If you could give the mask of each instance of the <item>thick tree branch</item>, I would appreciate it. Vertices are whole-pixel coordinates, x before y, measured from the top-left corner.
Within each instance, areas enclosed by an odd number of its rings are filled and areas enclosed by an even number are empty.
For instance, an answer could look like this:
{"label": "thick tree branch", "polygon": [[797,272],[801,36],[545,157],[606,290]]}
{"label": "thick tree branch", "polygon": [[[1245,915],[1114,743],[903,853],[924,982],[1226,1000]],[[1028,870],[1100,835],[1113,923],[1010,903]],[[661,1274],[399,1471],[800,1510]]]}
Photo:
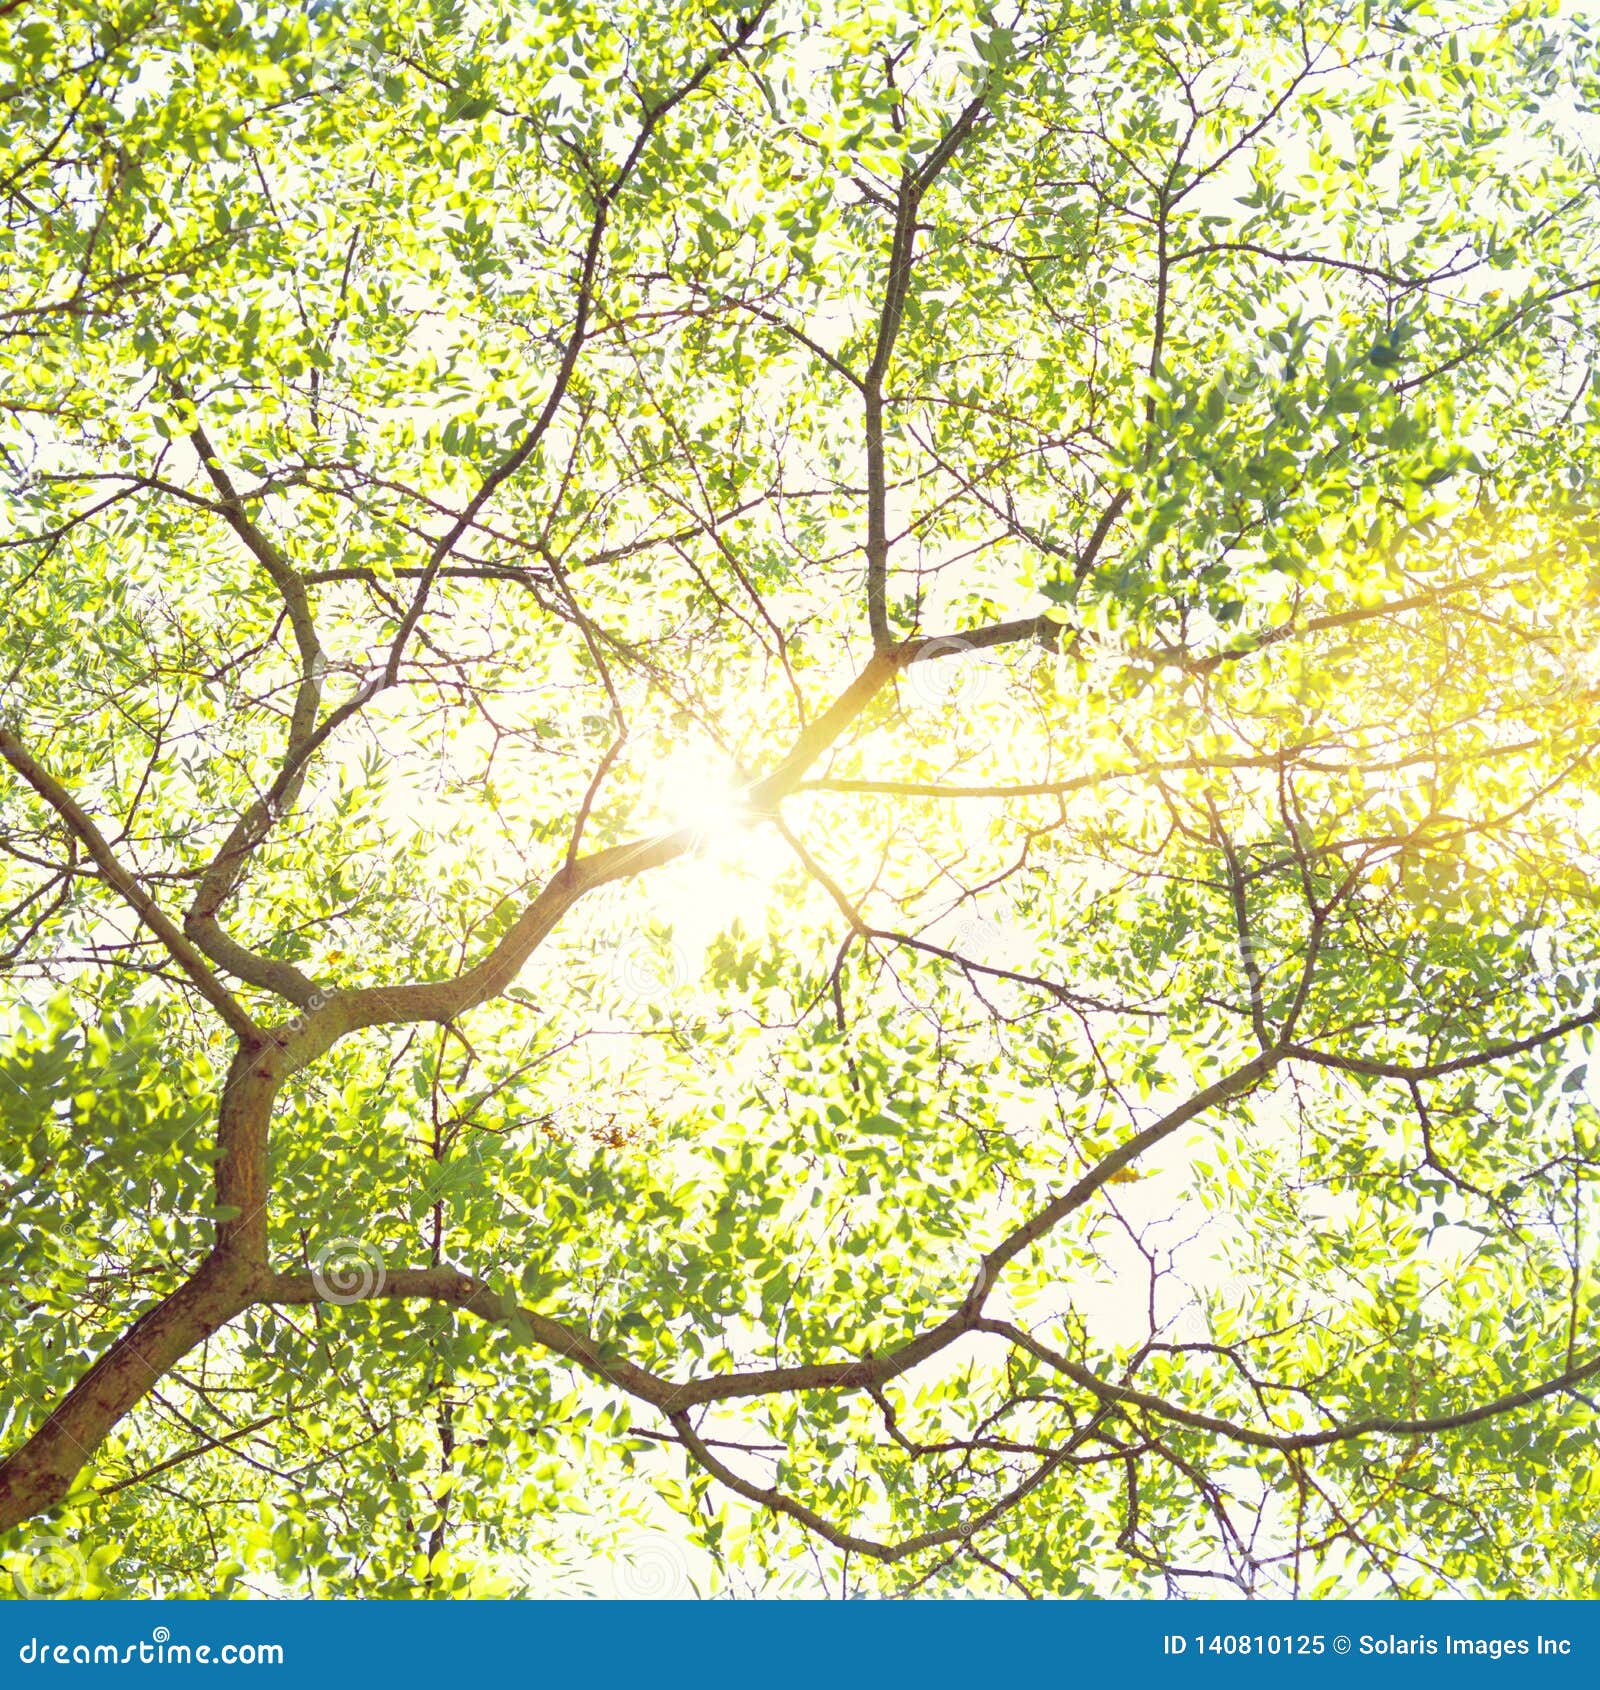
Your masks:
{"label": "thick tree branch", "polygon": [[884,425],[884,383],[903,322],[914,264],[919,212],[924,197],[974,129],[984,111],[987,97],[982,93],[967,104],[930,156],[917,168],[905,167],[895,201],[895,218],[872,358],[858,384],[863,397],[867,475],[867,505],[866,574],[869,624],[875,651],[886,652],[893,644],[888,615],[887,588],[889,550]]}

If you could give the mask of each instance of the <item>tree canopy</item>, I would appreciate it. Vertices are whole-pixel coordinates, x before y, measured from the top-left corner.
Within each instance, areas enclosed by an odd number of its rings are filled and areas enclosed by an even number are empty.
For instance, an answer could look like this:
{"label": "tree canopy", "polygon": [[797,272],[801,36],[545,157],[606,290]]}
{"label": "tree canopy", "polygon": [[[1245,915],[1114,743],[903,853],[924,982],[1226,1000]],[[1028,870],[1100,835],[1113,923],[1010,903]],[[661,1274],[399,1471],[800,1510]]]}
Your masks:
{"label": "tree canopy", "polygon": [[20,1591],[448,1595],[574,1586],[658,1534],[705,1589],[911,1594],[1583,1594],[1595,1589],[1600,960],[1596,521],[1600,31],[1545,0],[851,0],[13,0],[0,6],[0,1009],[0,1561]]}

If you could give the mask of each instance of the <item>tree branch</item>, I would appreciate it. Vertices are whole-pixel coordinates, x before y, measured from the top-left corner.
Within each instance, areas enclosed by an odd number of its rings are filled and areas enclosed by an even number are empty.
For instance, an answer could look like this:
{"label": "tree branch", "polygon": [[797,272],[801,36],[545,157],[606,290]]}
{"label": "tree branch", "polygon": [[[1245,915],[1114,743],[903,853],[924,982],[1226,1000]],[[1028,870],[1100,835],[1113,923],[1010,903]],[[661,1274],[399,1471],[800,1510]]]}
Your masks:
{"label": "tree branch", "polygon": [[260,1028],[224,987],[201,952],[120,863],[97,826],[77,802],[9,729],[0,728],[0,754],[29,786],[52,808],[97,864],[105,880],[142,919],[232,1031],[247,1044],[258,1043],[263,1036]]}

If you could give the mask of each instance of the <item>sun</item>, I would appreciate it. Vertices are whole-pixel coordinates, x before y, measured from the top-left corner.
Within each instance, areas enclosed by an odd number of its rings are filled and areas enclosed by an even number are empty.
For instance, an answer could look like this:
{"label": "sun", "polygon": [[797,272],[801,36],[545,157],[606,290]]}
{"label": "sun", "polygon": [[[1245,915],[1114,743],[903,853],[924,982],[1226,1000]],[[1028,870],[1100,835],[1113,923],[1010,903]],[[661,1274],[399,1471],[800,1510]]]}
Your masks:
{"label": "sun", "polygon": [[770,914],[776,881],[796,864],[791,850],[770,815],[751,803],[749,785],[730,760],[698,748],[683,747],[662,758],[651,779],[652,812],[675,832],[687,833],[690,849],[663,881],[663,895],[670,907],[674,932],[679,941],[694,950],[735,921],[758,929]]}
{"label": "sun", "polygon": [[697,843],[723,842],[750,826],[757,816],[729,765],[687,748],[671,753],[658,767],[655,780],[657,805],[675,830],[693,833]]}

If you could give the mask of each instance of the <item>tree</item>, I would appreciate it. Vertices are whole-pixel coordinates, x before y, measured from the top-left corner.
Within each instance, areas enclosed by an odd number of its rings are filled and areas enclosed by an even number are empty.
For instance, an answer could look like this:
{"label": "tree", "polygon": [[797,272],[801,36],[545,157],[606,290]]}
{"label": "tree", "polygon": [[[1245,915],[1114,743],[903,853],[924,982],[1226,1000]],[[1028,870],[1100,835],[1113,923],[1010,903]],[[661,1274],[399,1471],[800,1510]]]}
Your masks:
{"label": "tree", "polygon": [[658,1497],[724,1579],[858,1591],[1573,1593],[1592,1583],[1596,1170],[1596,787],[1594,22],[1541,4],[1110,3],[701,5],[47,0],[0,8],[6,86],[1,871],[6,977],[2,1541],[24,1588],[457,1592],[504,1587],[510,1557],[611,1540]]}

